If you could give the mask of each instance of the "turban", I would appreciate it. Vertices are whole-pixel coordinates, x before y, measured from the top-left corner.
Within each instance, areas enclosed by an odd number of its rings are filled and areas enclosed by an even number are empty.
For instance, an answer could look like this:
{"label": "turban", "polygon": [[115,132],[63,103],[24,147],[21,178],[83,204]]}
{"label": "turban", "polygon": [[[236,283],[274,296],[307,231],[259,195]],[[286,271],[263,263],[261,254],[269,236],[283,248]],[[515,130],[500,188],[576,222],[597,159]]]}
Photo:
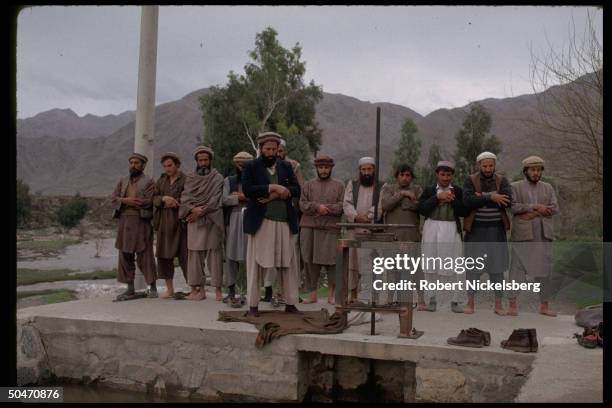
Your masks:
{"label": "turban", "polygon": [[315,158],[314,162],[314,166],[325,165],[333,167],[335,165],[334,162],[333,158],[329,156],[324,154],[320,154]]}
{"label": "turban", "polygon": [[258,135],[257,140],[258,145],[262,145],[266,142],[271,141],[275,142],[278,144],[282,143],[281,142],[281,138],[279,134],[274,132],[263,132]]}
{"label": "turban", "polygon": [[130,160],[133,158],[135,158],[140,160],[144,163],[142,164],[146,164],[148,160],[146,156],[135,152],[127,159]]}
{"label": "turban", "polygon": [[167,152],[163,154],[162,155],[160,161],[162,164],[166,159],[170,158],[174,159],[174,161],[178,164],[182,163],[181,162],[179,157],[176,153],[172,152]]}
{"label": "turban", "polygon": [[523,169],[530,167],[534,167],[539,166],[544,167],[544,160],[541,158],[537,156],[529,156],[522,161]]}
{"label": "turban", "polygon": [[454,170],[455,168],[454,164],[452,162],[444,160],[440,160],[442,161],[438,161],[436,168],[436,170],[437,170],[442,167],[446,167],[451,169]]}
{"label": "turban", "polygon": [[194,154],[194,159],[198,160],[197,159],[197,155],[200,153],[205,152],[209,154],[211,160],[212,160],[214,156],[214,152],[213,151],[210,147],[206,146],[198,146],[194,151],[193,156]]}
{"label": "turban", "polygon": [[497,160],[497,156],[493,153],[489,152],[482,152],[477,156],[476,161],[479,162],[485,159],[490,159]]}
{"label": "turban", "polygon": [[242,151],[238,153],[233,157],[233,162],[236,164],[243,163],[248,161],[253,160],[253,156],[250,153]]}
{"label": "turban", "polygon": [[280,139],[280,145],[284,147],[286,147],[286,143],[285,139],[281,138]]}
{"label": "turban", "polygon": [[362,165],[369,164],[375,165],[375,161],[374,158],[370,157],[363,157],[359,160],[358,164],[360,168]]}

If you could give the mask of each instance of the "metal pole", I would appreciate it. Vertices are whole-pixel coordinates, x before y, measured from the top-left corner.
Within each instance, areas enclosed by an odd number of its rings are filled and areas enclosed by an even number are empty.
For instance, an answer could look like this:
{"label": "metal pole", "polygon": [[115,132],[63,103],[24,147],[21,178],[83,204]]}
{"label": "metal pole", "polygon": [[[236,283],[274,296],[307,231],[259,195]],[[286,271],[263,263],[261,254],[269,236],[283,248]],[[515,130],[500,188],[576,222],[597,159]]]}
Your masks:
{"label": "metal pole", "polygon": [[[142,6],[141,13],[140,42],[138,75],[137,96],[137,103],[134,142],[134,152],[145,155],[148,159],[148,164],[145,168],[144,174],[149,177],[153,177],[154,163],[153,151],[155,115],[156,62],[157,58],[158,14],[158,6]],[[141,270],[137,266],[134,285],[137,290],[145,288],[146,284]]]}
{"label": "metal pole", "polygon": [[[379,178],[380,156],[380,122],[381,108],[377,106],[376,115],[376,142],[375,165],[374,192],[373,191],[374,199],[374,215],[371,223],[376,223],[377,221],[378,208],[379,194],[379,189],[378,182]],[[371,313],[371,335],[375,335],[375,313],[373,310]],[[371,286],[371,303],[372,307],[376,306],[375,294],[374,293],[373,286]]]}

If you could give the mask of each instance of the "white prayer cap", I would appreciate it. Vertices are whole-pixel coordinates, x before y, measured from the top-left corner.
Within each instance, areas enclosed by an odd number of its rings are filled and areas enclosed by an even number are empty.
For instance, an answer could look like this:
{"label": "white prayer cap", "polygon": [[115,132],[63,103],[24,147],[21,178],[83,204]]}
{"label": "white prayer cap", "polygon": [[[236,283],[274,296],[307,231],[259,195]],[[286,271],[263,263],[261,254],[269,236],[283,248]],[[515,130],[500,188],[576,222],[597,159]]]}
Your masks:
{"label": "white prayer cap", "polygon": [[360,167],[363,165],[368,164],[375,165],[375,161],[374,158],[366,156],[361,158],[358,163],[359,167]]}
{"label": "white prayer cap", "polygon": [[286,147],[286,140],[282,138],[280,140],[280,145],[284,147]]}
{"label": "white prayer cap", "polygon": [[442,160],[437,162],[436,170],[442,167],[446,167],[451,169],[454,170],[455,168],[454,164],[451,162],[446,160]]}
{"label": "white prayer cap", "polygon": [[485,159],[490,159],[497,160],[497,158],[495,154],[494,153],[485,151],[481,153],[477,156],[476,161],[479,162]]}

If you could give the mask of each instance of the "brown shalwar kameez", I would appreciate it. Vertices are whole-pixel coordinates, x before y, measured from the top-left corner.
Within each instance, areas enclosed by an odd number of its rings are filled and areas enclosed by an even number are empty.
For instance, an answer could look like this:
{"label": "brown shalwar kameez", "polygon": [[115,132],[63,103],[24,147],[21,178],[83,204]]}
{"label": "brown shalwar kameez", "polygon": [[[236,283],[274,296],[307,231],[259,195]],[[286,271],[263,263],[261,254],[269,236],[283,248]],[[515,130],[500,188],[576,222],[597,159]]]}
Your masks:
{"label": "brown shalwar kameez", "polygon": [[[117,280],[122,283],[128,283],[134,281],[136,267],[134,261],[135,259],[148,285],[156,281],[156,268],[153,249],[153,230],[151,226],[151,215],[152,199],[155,189],[154,181],[143,174],[135,178],[126,177],[121,179],[113,192],[111,204],[115,211],[115,217],[119,218],[118,232],[115,245],[119,251]],[[126,197],[138,197],[144,201],[140,208],[123,205],[120,199]]]}
{"label": "brown shalwar kameez", "polygon": [[[325,265],[329,284],[335,284],[336,243],[339,233],[339,229],[335,224],[339,222],[343,211],[344,185],[340,181],[333,179],[322,180],[317,178],[305,183],[301,193],[300,202],[300,208],[302,212],[302,217],[300,223],[300,246],[302,258],[305,264],[306,275],[304,280],[306,291],[317,291],[321,268]],[[331,214],[323,216],[317,214],[317,210],[320,204],[326,205],[331,210]]]}
{"label": "brown shalwar kameez", "polygon": [[180,267],[187,282],[187,260],[188,256],[187,241],[187,225],[180,220],[178,214],[178,208],[166,208],[162,200],[163,196],[170,196],[180,202],[180,198],[183,190],[186,177],[180,170],[173,184],[170,180],[170,177],[165,174],[161,175],[156,184],[156,192],[153,198],[153,205],[155,210],[154,221],[154,227],[157,233],[156,248],[158,278],[163,279],[173,279],[174,275],[174,257],[178,258]]}
{"label": "brown shalwar kameez", "polygon": [[188,255],[187,277],[189,286],[203,286],[205,281],[205,266],[207,266],[211,276],[211,286],[222,287],[223,267],[223,245],[225,230],[222,207],[222,197],[224,177],[213,168],[205,177],[195,173],[187,175],[179,209],[179,218],[183,219],[187,217],[193,208],[200,206],[204,207],[205,211],[204,215],[196,221],[187,224],[187,239]]}

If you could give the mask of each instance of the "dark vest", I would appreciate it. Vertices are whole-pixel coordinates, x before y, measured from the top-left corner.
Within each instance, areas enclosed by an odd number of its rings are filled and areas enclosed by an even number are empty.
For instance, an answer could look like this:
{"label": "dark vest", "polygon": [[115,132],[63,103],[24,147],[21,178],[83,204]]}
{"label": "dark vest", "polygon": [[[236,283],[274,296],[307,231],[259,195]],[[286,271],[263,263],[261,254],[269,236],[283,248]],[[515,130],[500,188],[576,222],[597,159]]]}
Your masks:
{"label": "dark vest", "polygon": [[[474,209],[476,210],[472,210],[468,216],[464,218],[464,223],[463,228],[465,232],[470,232],[476,213],[478,209]],[[472,174],[471,173],[470,177],[473,184],[476,192],[481,193],[480,177],[480,173],[479,172]],[[507,215],[505,210],[500,210],[504,226],[506,230],[510,230],[510,222]],[[496,192],[500,193],[499,192],[502,176],[496,173],[495,174]]]}

